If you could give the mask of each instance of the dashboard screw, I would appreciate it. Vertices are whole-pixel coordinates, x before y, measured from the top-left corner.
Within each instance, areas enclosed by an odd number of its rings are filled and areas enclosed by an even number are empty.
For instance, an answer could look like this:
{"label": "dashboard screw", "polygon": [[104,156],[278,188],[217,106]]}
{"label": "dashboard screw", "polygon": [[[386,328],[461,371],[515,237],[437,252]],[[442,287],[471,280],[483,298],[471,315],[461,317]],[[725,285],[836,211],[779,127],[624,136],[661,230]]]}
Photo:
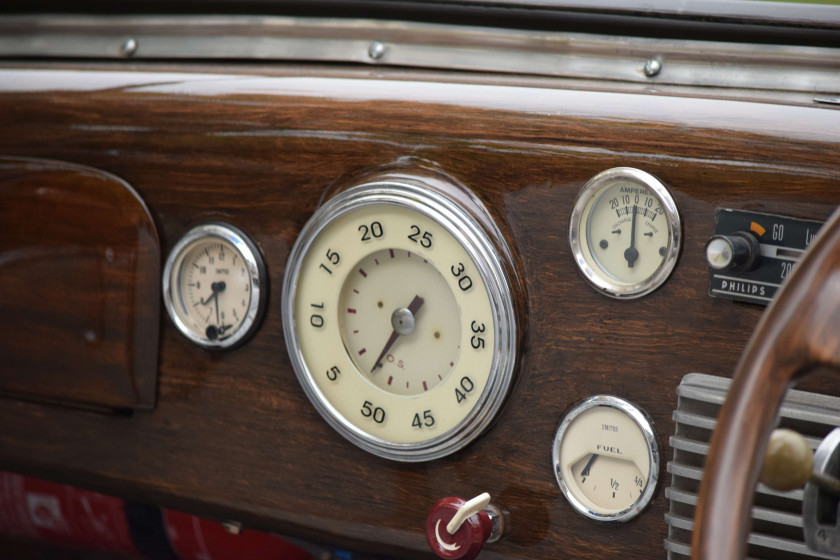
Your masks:
{"label": "dashboard screw", "polygon": [[135,39],[131,38],[125,41],[120,48],[120,53],[122,56],[129,57],[133,56],[136,52],[138,47],[138,43]]}
{"label": "dashboard screw", "polygon": [[386,48],[385,44],[378,40],[371,43],[368,50],[368,54],[371,59],[375,60],[379,60],[385,54]]}
{"label": "dashboard screw", "polygon": [[644,74],[649,78],[654,77],[660,73],[662,68],[662,64],[660,60],[656,58],[651,58],[645,63],[644,68]]}

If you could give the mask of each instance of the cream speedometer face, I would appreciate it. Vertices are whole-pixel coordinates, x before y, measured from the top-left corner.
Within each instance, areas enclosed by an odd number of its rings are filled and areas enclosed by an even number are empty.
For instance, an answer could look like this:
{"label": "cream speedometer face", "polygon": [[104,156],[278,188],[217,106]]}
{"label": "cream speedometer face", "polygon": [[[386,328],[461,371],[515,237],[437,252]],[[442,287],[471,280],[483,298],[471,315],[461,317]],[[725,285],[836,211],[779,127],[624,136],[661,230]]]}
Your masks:
{"label": "cream speedometer face", "polygon": [[356,271],[345,279],[339,304],[339,327],[345,349],[357,368],[373,383],[387,392],[402,395],[416,395],[433,389],[446,380],[459,360],[461,347],[461,320],[458,301],[436,266],[418,252],[389,248],[370,254],[353,267]]}
{"label": "cream speedometer face", "polygon": [[675,265],[679,253],[681,228],[680,217],[673,199],[663,184],[650,174],[633,168],[614,168],[598,174],[585,185],[578,196],[571,218],[569,237],[576,262],[590,284],[607,295],[618,298],[635,298],[648,294],[665,282]]}
{"label": "cream speedometer face", "polygon": [[323,205],[304,228],[288,262],[283,304],[287,345],[299,380],[319,412],[343,435],[357,445],[380,456],[403,461],[429,460],[454,452],[479,435],[487,427],[503,401],[512,378],[516,334],[512,298],[501,259],[487,235],[456,204],[439,192],[410,184],[372,183],[348,190]]}

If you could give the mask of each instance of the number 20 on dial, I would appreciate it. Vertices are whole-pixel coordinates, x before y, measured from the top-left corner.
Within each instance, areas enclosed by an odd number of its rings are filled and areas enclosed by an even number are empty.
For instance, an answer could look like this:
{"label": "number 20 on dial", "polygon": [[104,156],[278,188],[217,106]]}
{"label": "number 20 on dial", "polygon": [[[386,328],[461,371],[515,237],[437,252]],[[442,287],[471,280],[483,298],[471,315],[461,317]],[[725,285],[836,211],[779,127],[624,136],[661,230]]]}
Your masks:
{"label": "number 20 on dial", "polygon": [[305,226],[289,258],[283,292],[284,326],[288,350],[296,373],[306,393],[323,417],[342,435],[360,447],[379,456],[402,461],[423,461],[445,456],[465,446],[489,425],[505,398],[513,376],[517,335],[511,289],[497,243],[468,213],[441,190],[414,183],[384,181],[361,185],[343,192],[323,205]]}

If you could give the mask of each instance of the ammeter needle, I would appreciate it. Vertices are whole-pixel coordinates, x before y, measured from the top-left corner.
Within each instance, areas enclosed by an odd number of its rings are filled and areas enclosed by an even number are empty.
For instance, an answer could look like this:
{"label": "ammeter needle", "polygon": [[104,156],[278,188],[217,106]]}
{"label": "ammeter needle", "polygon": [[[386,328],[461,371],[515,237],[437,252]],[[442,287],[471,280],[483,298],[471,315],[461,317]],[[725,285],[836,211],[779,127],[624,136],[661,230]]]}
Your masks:
{"label": "ammeter needle", "polygon": [[624,251],[624,256],[627,261],[629,268],[633,268],[635,261],[639,258],[639,253],[635,246],[636,225],[637,217],[637,206],[633,205],[633,210],[631,226],[630,243],[630,247]]}

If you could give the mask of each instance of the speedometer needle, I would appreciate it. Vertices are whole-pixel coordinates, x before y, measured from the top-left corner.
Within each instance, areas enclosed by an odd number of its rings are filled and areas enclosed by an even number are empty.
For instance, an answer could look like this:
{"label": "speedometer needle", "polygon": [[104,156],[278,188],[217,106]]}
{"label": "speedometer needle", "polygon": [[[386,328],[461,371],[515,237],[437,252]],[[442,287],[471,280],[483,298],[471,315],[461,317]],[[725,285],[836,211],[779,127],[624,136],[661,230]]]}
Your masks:
{"label": "speedometer needle", "polygon": [[633,205],[633,211],[631,227],[630,246],[624,253],[624,257],[627,261],[629,268],[633,268],[635,262],[639,256],[639,252],[635,247],[636,225],[637,217],[637,206]]}
{"label": "speedometer needle", "polygon": [[[371,371],[372,374],[381,365],[381,361],[388,351],[394,344],[400,335],[410,334],[413,330],[414,322],[414,317],[422,306],[425,300],[417,294],[407,308],[396,309],[392,315],[392,324],[394,330],[387,341],[383,349],[377,358]],[[410,324],[403,324],[409,322],[410,318]]]}

